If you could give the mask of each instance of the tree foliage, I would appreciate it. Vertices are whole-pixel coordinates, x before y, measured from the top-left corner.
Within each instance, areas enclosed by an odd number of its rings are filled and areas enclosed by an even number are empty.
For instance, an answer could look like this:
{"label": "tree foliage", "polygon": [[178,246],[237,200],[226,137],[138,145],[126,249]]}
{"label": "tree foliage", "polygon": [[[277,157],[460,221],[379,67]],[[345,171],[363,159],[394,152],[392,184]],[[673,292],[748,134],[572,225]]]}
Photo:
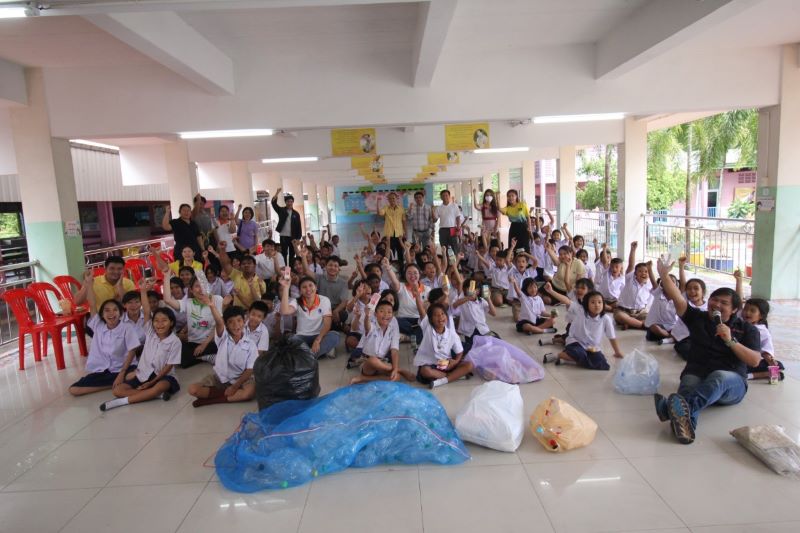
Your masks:
{"label": "tree foliage", "polygon": [[745,199],[740,199],[736,198],[729,206],[727,212],[727,216],[730,218],[737,218],[739,219],[750,218],[754,215],[755,209],[755,202]]}

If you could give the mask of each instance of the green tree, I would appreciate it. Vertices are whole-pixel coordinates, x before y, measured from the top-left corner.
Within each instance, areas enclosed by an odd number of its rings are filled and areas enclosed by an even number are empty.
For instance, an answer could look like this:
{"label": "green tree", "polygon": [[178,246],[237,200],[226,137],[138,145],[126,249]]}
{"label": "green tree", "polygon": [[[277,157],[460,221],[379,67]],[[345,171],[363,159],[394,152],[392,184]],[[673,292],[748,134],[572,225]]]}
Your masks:
{"label": "green tree", "polygon": [[755,204],[753,201],[749,201],[745,199],[735,199],[728,208],[727,215],[730,218],[734,218],[743,219],[752,217],[755,211]]}

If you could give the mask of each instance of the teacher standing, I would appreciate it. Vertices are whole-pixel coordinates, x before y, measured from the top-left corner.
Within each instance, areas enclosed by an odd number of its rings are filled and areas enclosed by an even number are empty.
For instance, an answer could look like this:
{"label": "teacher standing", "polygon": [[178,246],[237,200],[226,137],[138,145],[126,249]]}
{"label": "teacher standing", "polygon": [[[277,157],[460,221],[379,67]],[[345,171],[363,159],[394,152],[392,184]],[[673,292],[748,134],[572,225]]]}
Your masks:
{"label": "teacher standing", "polygon": [[438,218],[440,223],[439,232],[439,245],[453,249],[454,253],[458,254],[459,250],[459,243],[458,239],[461,220],[461,213],[457,204],[451,200],[451,196],[449,190],[444,190],[439,194],[443,204],[435,209],[434,218]]}
{"label": "teacher standing", "polygon": [[525,202],[520,200],[517,190],[511,189],[507,192],[507,206],[499,210],[503,215],[507,216],[510,222],[510,227],[508,235],[509,243],[510,248],[512,240],[516,239],[517,248],[523,248],[528,253],[530,253],[530,240],[531,230],[528,206]]}
{"label": "teacher standing", "polygon": [[282,188],[278,188],[271,202],[272,207],[278,214],[278,221],[276,229],[280,236],[281,254],[284,258],[286,265],[292,265],[295,253],[291,240],[298,240],[303,237],[300,214],[293,207],[295,198],[291,195],[286,195],[283,199],[286,206],[279,206],[278,201],[281,196]]}

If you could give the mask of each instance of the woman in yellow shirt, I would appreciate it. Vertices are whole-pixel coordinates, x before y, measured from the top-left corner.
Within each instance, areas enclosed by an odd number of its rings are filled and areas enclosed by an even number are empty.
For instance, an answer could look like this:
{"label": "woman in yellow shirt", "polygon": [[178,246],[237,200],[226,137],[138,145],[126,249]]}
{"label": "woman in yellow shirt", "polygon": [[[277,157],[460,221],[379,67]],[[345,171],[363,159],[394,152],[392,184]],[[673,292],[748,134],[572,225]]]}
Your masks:
{"label": "woman in yellow shirt", "polygon": [[530,253],[530,237],[531,233],[529,211],[527,204],[519,199],[518,190],[511,189],[507,193],[507,206],[500,209],[501,213],[509,218],[511,224],[508,235],[510,248],[512,239],[516,239],[517,245],[517,249],[522,248],[528,253]]}

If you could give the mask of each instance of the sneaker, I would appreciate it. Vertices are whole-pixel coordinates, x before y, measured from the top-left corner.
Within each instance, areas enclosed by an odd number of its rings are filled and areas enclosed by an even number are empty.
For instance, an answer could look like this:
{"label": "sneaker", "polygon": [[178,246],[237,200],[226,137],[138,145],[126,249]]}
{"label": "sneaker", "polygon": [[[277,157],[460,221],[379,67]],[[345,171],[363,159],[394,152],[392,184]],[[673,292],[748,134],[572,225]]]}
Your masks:
{"label": "sneaker", "polygon": [[162,393],[161,397],[163,401],[169,401],[171,398],[172,394],[168,391]]}
{"label": "sneaker", "polygon": [[543,343],[543,342],[540,338],[538,341],[538,343],[540,347],[545,345]]}
{"label": "sneaker", "polygon": [[658,417],[661,422],[669,421],[669,415],[667,407],[667,402],[663,395],[657,393],[654,395],[654,399],[655,409]]}
{"label": "sneaker", "polygon": [[347,362],[346,367],[347,369],[351,369],[356,368],[362,365],[364,361],[364,360],[363,356],[359,358],[349,358]]}
{"label": "sneaker", "polygon": [[444,385],[448,383],[448,378],[438,378],[440,379],[433,380],[429,385],[430,389],[433,389]]}
{"label": "sneaker", "polygon": [[199,359],[212,365],[214,365],[215,364],[216,354],[206,354],[208,355],[203,355],[199,357]]}
{"label": "sneaker", "polygon": [[325,354],[326,357],[330,359],[336,359],[337,355],[336,353],[336,349],[335,347]]}
{"label": "sneaker", "polygon": [[669,338],[658,339],[658,345],[674,344],[675,342],[675,340],[673,338],[669,337]]}
{"label": "sneaker", "polygon": [[106,411],[106,406],[105,402],[104,402],[100,404],[99,409],[104,412]]}
{"label": "sneaker", "polygon": [[675,436],[680,443],[685,444],[692,444],[695,438],[695,432],[691,420],[690,413],[691,413],[689,405],[683,397],[677,394],[671,394],[667,400],[667,407],[672,429]]}
{"label": "sneaker", "polygon": [[557,356],[555,354],[551,353],[547,353],[542,356],[542,360],[543,364],[547,364],[551,362],[557,362],[558,360]]}
{"label": "sneaker", "polygon": [[557,328],[551,327],[549,328],[544,328],[543,333],[555,333],[557,332]]}

